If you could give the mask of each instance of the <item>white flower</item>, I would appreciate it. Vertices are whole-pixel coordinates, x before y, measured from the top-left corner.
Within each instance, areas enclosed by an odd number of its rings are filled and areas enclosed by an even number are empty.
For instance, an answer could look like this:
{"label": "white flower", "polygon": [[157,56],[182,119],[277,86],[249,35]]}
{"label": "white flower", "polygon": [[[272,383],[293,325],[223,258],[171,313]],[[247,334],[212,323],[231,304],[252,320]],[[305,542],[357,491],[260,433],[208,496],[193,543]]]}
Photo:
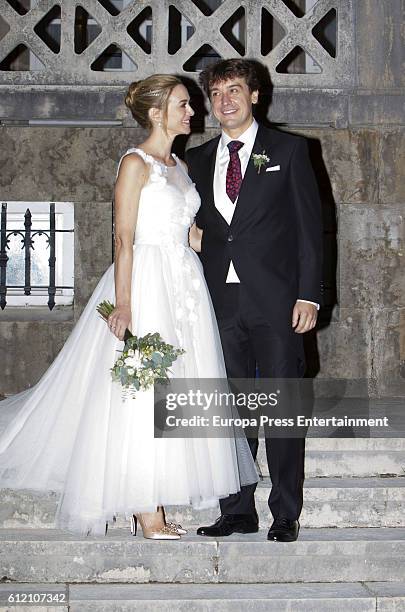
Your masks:
{"label": "white flower", "polygon": [[192,297],[188,297],[186,300],[186,305],[189,310],[193,310],[195,306],[195,301]]}
{"label": "white flower", "polygon": [[141,365],[141,360],[139,356],[134,355],[133,357],[126,357],[125,360],[125,365],[128,366],[136,368],[140,367],[142,364]]}
{"label": "white flower", "polygon": [[128,351],[128,355],[130,356],[134,356],[135,353],[133,349],[129,349]]}
{"label": "white flower", "polygon": [[156,186],[162,186],[166,184],[167,180],[165,176],[163,174],[163,170],[161,166],[155,163],[152,167],[149,179],[151,183],[152,183]]}
{"label": "white flower", "polygon": [[128,374],[132,376],[135,372],[136,371],[132,368],[128,368],[127,371]]}
{"label": "white flower", "polygon": [[270,162],[270,158],[265,154],[265,150],[263,150],[262,154],[252,154],[252,156],[251,156],[253,160],[254,166],[257,170],[258,175],[261,171],[261,167],[267,163]]}

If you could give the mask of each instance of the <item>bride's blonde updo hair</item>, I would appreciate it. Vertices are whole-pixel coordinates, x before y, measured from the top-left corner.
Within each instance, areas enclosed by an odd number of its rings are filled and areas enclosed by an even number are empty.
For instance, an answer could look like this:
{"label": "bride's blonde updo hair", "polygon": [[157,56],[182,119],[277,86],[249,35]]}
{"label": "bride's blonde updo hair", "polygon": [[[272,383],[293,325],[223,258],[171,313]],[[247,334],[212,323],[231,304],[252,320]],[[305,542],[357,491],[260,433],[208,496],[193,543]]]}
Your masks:
{"label": "bride's blonde updo hair", "polygon": [[173,75],[163,74],[156,74],[140,81],[131,83],[125,98],[125,103],[131,112],[133,117],[143,128],[150,129],[153,127],[148,113],[151,108],[156,108],[162,110],[164,119],[163,121],[164,127],[166,127],[168,100],[172,91],[177,85],[182,84],[181,80],[177,77]]}

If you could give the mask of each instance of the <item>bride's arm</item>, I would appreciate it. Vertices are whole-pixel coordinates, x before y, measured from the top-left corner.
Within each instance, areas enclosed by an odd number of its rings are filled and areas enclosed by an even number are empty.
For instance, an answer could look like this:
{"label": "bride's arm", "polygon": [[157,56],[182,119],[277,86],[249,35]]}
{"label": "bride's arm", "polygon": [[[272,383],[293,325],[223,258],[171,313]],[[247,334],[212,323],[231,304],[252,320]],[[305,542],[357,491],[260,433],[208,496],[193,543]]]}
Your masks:
{"label": "bride's arm", "polygon": [[114,194],[115,216],[115,286],[116,306],[108,320],[111,331],[122,341],[125,330],[131,323],[131,295],[133,252],[133,244],[138,211],[140,193],[147,177],[147,167],[144,161],[136,154],[129,154],[122,161],[116,183]]}
{"label": "bride's arm", "polygon": [[197,227],[196,222],[194,222],[189,231],[189,243],[192,249],[197,252],[201,252],[201,243],[203,232],[203,230]]}

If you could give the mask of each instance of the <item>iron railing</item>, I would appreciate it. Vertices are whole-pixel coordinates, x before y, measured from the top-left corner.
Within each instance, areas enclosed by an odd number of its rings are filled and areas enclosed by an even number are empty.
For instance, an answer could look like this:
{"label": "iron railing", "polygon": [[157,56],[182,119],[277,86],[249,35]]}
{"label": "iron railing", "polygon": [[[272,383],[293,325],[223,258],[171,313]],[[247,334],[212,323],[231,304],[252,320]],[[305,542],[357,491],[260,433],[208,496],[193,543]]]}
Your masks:
{"label": "iron railing", "polygon": [[[32,289],[46,289],[48,296],[48,306],[51,311],[55,305],[55,296],[57,290],[68,289],[73,289],[73,286],[61,286],[55,284],[56,278],[56,266],[55,241],[57,233],[73,233],[74,229],[56,229],[55,203],[50,203],[49,208],[49,228],[32,230],[32,215],[31,210],[27,209],[24,216],[24,228],[18,229],[7,229],[7,204],[2,202],[1,213],[0,265],[0,306],[3,311],[7,304],[6,298],[8,289],[24,289],[24,295],[31,295]],[[50,250],[49,259],[49,285],[31,285],[31,250],[34,250],[35,237],[42,235],[46,236],[47,242],[47,246]],[[10,236],[21,236],[22,249],[25,251],[24,280],[24,285],[11,285],[7,284],[7,265],[9,258],[7,251],[9,248]]]}

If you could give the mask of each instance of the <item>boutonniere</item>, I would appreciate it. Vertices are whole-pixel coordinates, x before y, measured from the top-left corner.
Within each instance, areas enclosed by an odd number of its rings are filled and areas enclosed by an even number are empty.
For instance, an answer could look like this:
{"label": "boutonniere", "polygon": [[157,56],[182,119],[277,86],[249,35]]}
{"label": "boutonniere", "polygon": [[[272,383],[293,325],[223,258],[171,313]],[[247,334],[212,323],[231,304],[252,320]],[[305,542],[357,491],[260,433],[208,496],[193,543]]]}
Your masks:
{"label": "boutonniere", "polygon": [[260,154],[252,154],[252,158],[253,160],[254,166],[257,170],[257,172],[259,175],[262,167],[262,166],[269,162],[270,162],[270,158],[265,154],[265,150]]}

